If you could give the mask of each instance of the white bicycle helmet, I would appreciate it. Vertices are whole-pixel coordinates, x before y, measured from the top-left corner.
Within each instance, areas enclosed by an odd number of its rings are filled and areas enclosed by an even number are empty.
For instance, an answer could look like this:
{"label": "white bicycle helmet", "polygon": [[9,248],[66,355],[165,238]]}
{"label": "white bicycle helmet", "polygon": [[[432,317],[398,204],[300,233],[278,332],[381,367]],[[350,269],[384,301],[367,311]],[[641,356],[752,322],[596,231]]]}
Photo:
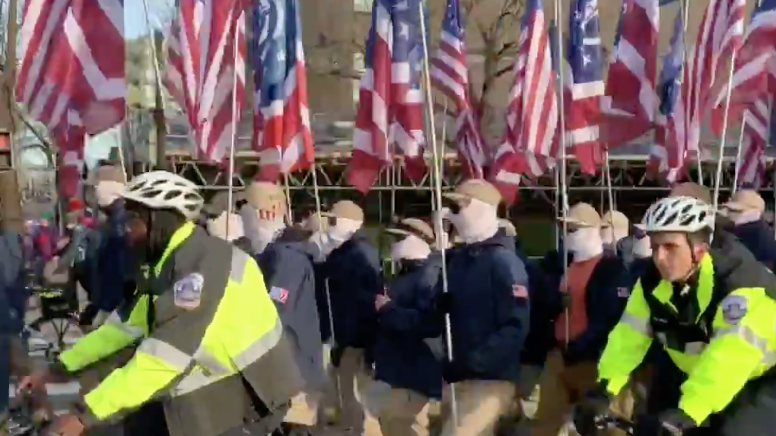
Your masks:
{"label": "white bicycle helmet", "polygon": [[127,184],[122,197],[126,199],[143,204],[152,209],[175,209],[188,219],[192,220],[198,217],[205,201],[198,192],[198,186],[192,182],[178,175],[165,171],[153,171],[136,176]]}
{"label": "white bicycle helmet", "polygon": [[713,227],[714,214],[711,206],[693,197],[667,197],[656,202],[648,209],[644,218],[645,232],[674,232],[693,233],[703,229]]}

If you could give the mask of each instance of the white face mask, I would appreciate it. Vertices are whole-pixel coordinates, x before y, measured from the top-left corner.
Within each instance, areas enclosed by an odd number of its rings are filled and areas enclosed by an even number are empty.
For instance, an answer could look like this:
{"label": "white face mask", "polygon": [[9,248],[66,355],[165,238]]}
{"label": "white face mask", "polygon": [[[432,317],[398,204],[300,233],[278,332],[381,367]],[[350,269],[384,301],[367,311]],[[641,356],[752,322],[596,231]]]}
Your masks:
{"label": "white face mask", "polygon": [[603,252],[603,245],[601,238],[600,229],[596,228],[579,228],[574,232],[568,233],[565,239],[569,252],[573,253],[573,257],[574,261],[583,261],[595,257]]}
{"label": "white face mask", "polygon": [[634,239],[633,253],[636,257],[641,258],[646,258],[651,257],[652,251],[649,237],[646,236],[640,239]]}
{"label": "white face mask", "polygon": [[276,221],[258,220],[257,225],[255,238],[251,240],[257,245],[254,248],[257,253],[262,253],[266,248],[269,245],[280,235],[285,228],[285,224],[281,221]]}
{"label": "white face mask", "polygon": [[758,221],[762,219],[762,212],[755,210],[747,210],[743,211],[728,211],[728,218],[732,221],[737,225],[741,225],[750,223]]}
{"label": "white face mask", "polygon": [[628,236],[628,232],[627,229],[622,229],[615,227],[606,227],[600,229],[601,240],[603,244],[607,245],[611,245],[624,238]]}
{"label": "white face mask", "polygon": [[391,247],[391,258],[393,261],[408,260],[420,260],[425,259],[430,255],[431,251],[430,246],[420,238],[414,235],[410,235],[405,238],[395,243]]}
{"label": "white face mask", "polygon": [[464,244],[470,244],[486,240],[494,236],[498,230],[499,224],[497,214],[497,208],[476,199],[471,199],[470,203],[465,207],[460,210],[458,214],[451,214],[447,217],[453,225]]}
{"label": "white face mask", "polygon": [[337,218],[335,225],[330,227],[326,230],[321,230],[316,232],[310,237],[309,241],[318,247],[318,251],[314,257],[315,262],[319,263],[325,261],[327,256],[333,251],[349,240],[363,226],[363,222],[344,218]]}

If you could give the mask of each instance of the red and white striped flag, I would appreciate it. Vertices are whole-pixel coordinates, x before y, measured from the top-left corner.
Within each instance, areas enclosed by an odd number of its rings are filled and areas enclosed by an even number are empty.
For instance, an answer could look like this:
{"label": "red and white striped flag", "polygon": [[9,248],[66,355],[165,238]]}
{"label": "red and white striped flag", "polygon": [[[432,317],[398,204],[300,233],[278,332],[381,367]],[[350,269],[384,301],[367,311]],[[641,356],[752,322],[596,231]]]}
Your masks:
{"label": "red and white striped flag", "polygon": [[755,189],[759,189],[764,179],[766,167],[765,150],[773,141],[773,127],[774,123],[772,111],[773,96],[764,96],[744,112],[743,133],[740,154],[740,159],[736,159],[738,175],[738,185]]}
{"label": "red and white striped flag", "polygon": [[459,0],[447,0],[447,7],[445,17],[442,24],[442,30],[439,49],[431,62],[431,73],[433,84],[454,102],[456,111],[455,136],[459,159],[461,163],[464,176],[469,178],[480,179],[484,178],[484,168],[487,164],[488,156],[481,134],[475,111],[470,102],[468,72],[466,61],[465,30],[461,22]]}
{"label": "red and white striped flag", "polygon": [[[221,162],[228,158],[233,134],[241,117],[244,98],[245,70],[245,16],[242,0],[180,0],[177,19],[168,35],[168,65],[166,73],[166,84],[171,94],[186,113],[198,154],[211,161]],[[233,107],[235,76],[237,80],[237,108]],[[233,109],[236,109],[237,119],[233,120]],[[235,43],[237,50],[235,57]]]}
{"label": "red and white striped flag", "polygon": [[255,83],[253,147],[261,156],[258,178],[267,181],[276,182],[280,174],[284,174],[313,165],[315,158],[308,110],[306,68],[297,0],[268,0],[254,6],[252,25],[254,38],[253,45],[253,65]]}
{"label": "red and white striped flag", "polygon": [[93,1],[89,0],[29,0],[24,5],[21,32],[20,62],[16,86],[16,100],[26,106],[32,118],[43,123],[62,152],[58,154],[60,196],[76,197],[83,167],[85,134],[98,134],[120,123],[124,119],[126,100],[123,23],[124,9],[122,0]]}
{"label": "red and white striped flag", "polygon": [[659,0],[622,0],[622,9],[606,84],[606,91],[602,111],[602,140],[609,146],[619,146],[640,137],[652,128],[656,110],[659,104],[655,88],[659,23]]}
{"label": "red and white striped flag", "polygon": [[558,123],[558,106],[555,91],[555,74],[552,67],[552,59],[545,17],[541,0],[530,0],[528,5],[519,39],[519,51],[514,67],[514,82],[510,92],[510,99],[507,116],[507,127],[505,139],[498,149],[494,158],[493,181],[502,193],[505,200],[509,203],[514,201],[521,174],[531,177],[540,177],[554,166],[554,161],[559,155],[559,142],[555,140]]}
{"label": "red and white striped flag", "polygon": [[121,122],[124,118],[126,89],[124,65],[123,2],[119,0],[92,1],[88,0],[28,0],[24,5],[21,32],[20,63],[16,87],[16,100],[27,107],[32,118],[43,123],[51,130],[67,128],[68,111],[75,111],[85,131],[90,134],[96,134],[106,130]]}
{"label": "red and white striped flag", "polygon": [[713,109],[718,90],[726,87],[733,55],[741,46],[743,33],[745,0],[710,0],[701,23],[695,46],[689,52],[682,92],[685,98],[686,118],[686,154],[699,153],[701,129],[705,116]]}
{"label": "red and white striped flag", "polygon": [[384,166],[390,165],[394,154],[403,155],[405,169],[410,178],[420,182],[426,171],[424,156],[425,137],[423,130],[423,94],[420,87],[421,63],[423,56],[422,36],[420,25],[420,0],[375,0],[372,9],[372,23],[365,55],[365,73],[361,79],[353,142],[353,155],[348,167],[348,182],[362,192],[368,191]]}

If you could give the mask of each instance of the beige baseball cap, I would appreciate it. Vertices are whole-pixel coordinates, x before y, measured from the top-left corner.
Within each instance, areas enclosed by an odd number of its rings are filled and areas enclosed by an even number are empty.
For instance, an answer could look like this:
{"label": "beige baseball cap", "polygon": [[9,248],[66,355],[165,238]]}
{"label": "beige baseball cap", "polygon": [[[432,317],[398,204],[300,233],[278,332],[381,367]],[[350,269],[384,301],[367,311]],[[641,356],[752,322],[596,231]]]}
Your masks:
{"label": "beige baseball cap", "polygon": [[[565,220],[566,224],[574,225],[580,227],[596,227],[600,228],[602,225],[602,221],[598,212],[589,203],[580,202],[571,207]],[[564,217],[559,217],[557,221],[564,222]]]}
{"label": "beige baseball cap", "polygon": [[476,199],[495,207],[498,207],[502,200],[502,196],[496,187],[487,181],[476,179],[471,179],[463,182],[457,187],[453,193],[449,193],[443,194],[443,197],[456,201],[467,199]]}
{"label": "beige baseball cap", "polygon": [[417,218],[405,218],[397,222],[389,228],[385,229],[387,233],[406,236],[410,235],[414,235],[419,237],[427,242],[432,243],[435,241],[435,235],[431,226],[426,222]]}
{"label": "beige baseball cap", "polygon": [[355,221],[364,222],[364,213],[362,208],[352,201],[348,200],[341,200],[334,204],[330,210],[326,212],[322,212],[322,216],[348,219]]}
{"label": "beige baseball cap", "polygon": [[609,211],[603,215],[601,220],[602,222],[601,226],[603,227],[628,228],[629,224],[629,219],[622,213],[618,211],[614,210],[615,211]]}
{"label": "beige baseball cap", "polygon": [[755,210],[763,213],[765,209],[765,202],[758,192],[753,190],[738,190],[733,196],[730,201],[724,204],[723,207],[730,210],[738,212],[745,211]]}
{"label": "beige baseball cap", "polygon": [[685,182],[677,185],[673,187],[668,196],[671,197],[691,197],[701,201],[707,204],[712,204],[711,194],[708,188],[693,182]]}
{"label": "beige baseball cap", "polygon": [[279,217],[285,217],[287,211],[286,198],[282,187],[274,183],[259,181],[255,181],[248,186],[241,197],[257,210],[261,219],[273,220]]}

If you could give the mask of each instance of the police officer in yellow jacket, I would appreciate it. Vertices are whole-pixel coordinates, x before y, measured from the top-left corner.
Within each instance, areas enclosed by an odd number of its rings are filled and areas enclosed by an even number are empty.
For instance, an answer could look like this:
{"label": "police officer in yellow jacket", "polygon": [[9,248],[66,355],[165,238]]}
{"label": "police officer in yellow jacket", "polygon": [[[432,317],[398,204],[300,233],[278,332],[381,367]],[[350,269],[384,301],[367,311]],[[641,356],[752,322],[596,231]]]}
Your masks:
{"label": "police officer in yellow jacket", "polygon": [[776,303],[776,277],[756,261],[749,261],[733,252],[709,248],[715,211],[706,204],[691,197],[668,197],[650,206],[645,217],[646,230],[651,238],[653,263],[640,277],[633,289],[621,320],[610,334],[598,367],[599,387],[588,394],[586,400],[575,412],[575,425],[583,436],[594,427],[594,418],[607,413],[609,402],[628,383],[630,375],[641,363],[653,340],[659,341],[675,365],[686,375],[677,404],[667,405],[661,414],[637,419],[634,431],[635,436],[687,435],[754,436],[774,434],[776,430]]}
{"label": "police officer in yellow jacket", "polygon": [[85,396],[76,413],[59,418],[54,425],[54,434],[77,436],[87,427],[119,417],[153,399],[162,399],[170,436],[217,436],[244,425],[255,434],[265,435],[275,429],[261,424],[282,420],[288,400],[304,386],[273,303],[268,295],[261,272],[252,258],[223,240],[211,237],[190,221],[199,215],[203,201],[194,184],[174,174],[157,171],[140,175],[129,183],[124,194],[128,216],[127,233],[130,246],[140,250],[145,261],[151,268],[147,282],[138,286],[134,299],[115,312],[103,326],[79,340],[71,350],[64,352],[49,373],[34,374],[21,382],[24,387],[39,385],[52,378],[52,373],[77,375],[79,371],[128,347],[134,347],[136,353],[127,364],[113,372]]}

